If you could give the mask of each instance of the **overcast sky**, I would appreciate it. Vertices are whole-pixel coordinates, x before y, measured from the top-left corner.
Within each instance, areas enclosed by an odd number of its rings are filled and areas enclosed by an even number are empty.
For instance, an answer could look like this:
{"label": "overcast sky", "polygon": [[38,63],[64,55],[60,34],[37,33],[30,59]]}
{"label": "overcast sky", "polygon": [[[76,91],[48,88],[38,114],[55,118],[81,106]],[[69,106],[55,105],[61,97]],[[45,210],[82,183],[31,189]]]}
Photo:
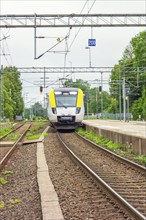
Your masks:
{"label": "overcast sky", "polygon": [[[141,31],[145,30],[146,28],[132,27],[127,28],[125,27],[120,28],[110,27],[86,28],[82,27],[77,35],[79,28],[72,28],[67,44],[70,52],[67,55],[65,66],[82,67],[89,66],[89,50],[85,49],[88,45],[88,39],[92,37],[96,39],[96,47],[91,47],[91,65],[97,67],[110,67],[115,65],[122,57],[124,50],[129,43],[131,39]],[[146,0],[122,0],[124,1],[116,0],[110,1],[98,0],[94,1],[76,0],[64,0],[66,1],[58,0],[33,1],[25,0],[26,1],[18,0],[0,0],[0,14],[32,14],[36,13],[41,14],[51,14],[74,13],[76,14],[81,12],[86,14],[89,10],[94,2],[94,5],[89,14],[95,13],[99,14],[108,13],[129,13],[146,13]],[[25,29],[21,28],[19,29],[2,29],[0,35],[0,39],[2,39],[3,35],[10,36],[7,40],[1,41],[1,49],[0,53],[11,54],[6,56],[0,56],[0,65],[8,66],[11,65],[18,67],[46,66],[47,67],[64,67],[64,54],[52,53],[47,53],[38,60],[34,60],[34,29]],[[46,38],[37,40],[37,57],[44,52],[57,42],[58,37],[62,38],[66,36],[70,28],[49,28],[43,29],[37,29],[37,36],[45,36]],[[35,101],[40,99],[39,91],[39,87],[31,88],[33,85],[30,84],[23,81],[24,86],[23,91],[24,94],[28,93],[28,97],[35,97]],[[100,79],[100,74],[83,74],[74,74],[74,78],[81,78],[85,80],[92,79]],[[40,80],[41,75],[23,74],[22,79],[29,81],[32,83]],[[60,45],[54,48],[55,51],[61,50],[64,51],[66,47],[65,41],[60,44]],[[58,74],[56,75],[52,74],[47,75],[51,80],[55,80],[63,75]],[[104,78],[108,79],[108,75],[104,73]],[[77,34],[76,40],[74,39]]]}

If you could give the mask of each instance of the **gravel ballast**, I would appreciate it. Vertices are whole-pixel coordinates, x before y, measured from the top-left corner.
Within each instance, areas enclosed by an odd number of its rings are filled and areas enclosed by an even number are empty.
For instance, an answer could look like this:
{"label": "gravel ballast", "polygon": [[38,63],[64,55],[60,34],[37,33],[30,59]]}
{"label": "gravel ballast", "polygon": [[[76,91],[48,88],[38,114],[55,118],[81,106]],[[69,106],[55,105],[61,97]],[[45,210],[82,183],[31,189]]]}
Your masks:
{"label": "gravel ballast", "polygon": [[[44,150],[48,166],[49,174],[59,199],[60,206],[65,220],[118,220],[127,219],[119,209],[113,204],[109,200],[93,181],[81,172],[80,168],[71,161],[66,154],[61,146],[53,129],[50,128],[48,136],[44,140]],[[37,144],[30,144],[19,146],[12,156],[5,168],[4,171],[12,171],[13,173],[5,175],[1,174],[2,177],[8,180],[9,182],[0,187],[0,202],[3,201],[4,207],[0,209],[0,219],[5,220],[42,220],[42,215],[40,195],[37,180],[37,169],[36,156]]]}
{"label": "gravel ballast", "polygon": [[45,154],[50,176],[55,189],[58,195],[59,201],[62,211],[65,220],[112,220],[116,220],[127,219],[117,208],[117,207],[113,205],[105,195],[98,187],[98,186],[93,183],[92,179],[88,178],[83,172],[81,172],[80,168],[72,162],[64,151],[59,142],[55,133],[51,133],[50,129],[48,137],[46,137],[44,142],[45,150]]}
{"label": "gravel ballast", "polygon": [[5,175],[1,173],[1,177],[7,180],[8,182],[0,187],[0,204],[5,206],[2,208],[0,208],[0,219],[5,220],[42,220],[42,213],[41,209],[40,196],[38,188],[37,178],[36,153],[36,144],[32,144],[30,145],[25,145],[19,146],[17,150],[15,151],[5,167],[3,171],[12,171],[12,173]]}

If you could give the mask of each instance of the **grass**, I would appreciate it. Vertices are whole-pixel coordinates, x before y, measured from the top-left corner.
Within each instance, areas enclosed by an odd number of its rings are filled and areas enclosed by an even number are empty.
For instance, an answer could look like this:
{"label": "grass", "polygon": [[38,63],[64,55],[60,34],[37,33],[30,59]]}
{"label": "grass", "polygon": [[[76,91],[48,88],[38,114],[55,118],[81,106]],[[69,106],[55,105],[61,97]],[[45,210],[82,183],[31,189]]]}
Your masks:
{"label": "grass", "polygon": [[94,132],[89,132],[82,129],[80,129],[79,128],[78,133],[84,136],[90,140],[94,141],[95,143],[103,146],[115,151],[115,150],[123,148],[123,147],[122,145],[118,143],[114,143],[110,140],[105,138],[106,137],[100,136],[98,136],[93,133]]}
{"label": "grass", "polygon": [[37,134],[34,134],[34,135],[30,133],[29,132],[26,136],[28,141],[29,140],[35,140],[40,138],[41,133]]}
{"label": "grass", "polygon": [[0,175],[0,187],[6,184],[7,183],[9,182],[4,178],[3,179],[3,175],[8,175],[13,173],[13,171],[7,170],[3,171]]}
{"label": "grass", "polygon": [[4,175],[12,174],[13,172],[14,171],[6,170],[1,173]]}
{"label": "grass", "polygon": [[0,177],[0,187],[6,184],[8,181],[6,180],[2,177]]}
{"label": "grass", "polygon": [[34,140],[39,138],[41,134],[39,131],[43,129],[43,126],[39,125],[39,126],[34,127],[30,129],[30,130],[26,135],[27,140]]}
{"label": "grass", "polygon": [[11,201],[11,204],[14,205],[22,202],[22,200],[16,199],[15,199]]}
{"label": "grass", "polygon": [[135,155],[135,160],[141,163],[146,165],[146,155],[137,155],[136,157]]}
{"label": "grass", "polygon": [[[26,135],[27,140],[32,140],[39,139],[42,133],[43,132],[39,132],[42,131],[44,127],[41,125],[38,126],[34,127],[30,129],[30,130]],[[47,133],[44,133],[44,137],[47,136]]]}
{"label": "grass", "polygon": [[16,134],[12,133],[10,134],[6,137],[13,141],[15,141],[22,135],[20,134]]}
{"label": "grass", "polygon": [[4,202],[5,201],[0,201],[0,209],[4,208],[4,204],[5,206]]}
{"label": "grass", "polygon": [[146,165],[146,155],[135,155],[134,156],[133,151],[130,147],[129,149],[126,145],[123,145],[119,143],[115,143],[108,139],[102,136],[95,135],[93,132],[89,132],[83,129],[79,129],[77,132],[81,135],[94,142],[113,151],[119,155],[124,157],[129,158],[129,157],[134,159],[134,160],[139,162],[144,165]]}
{"label": "grass", "polygon": [[[9,182],[3,178],[2,175],[8,175],[13,173],[14,172],[10,170],[6,170],[2,172],[0,178],[0,186],[2,186],[6,184],[7,183]],[[22,202],[22,200],[18,199],[12,199],[14,200],[10,200],[11,204],[9,207],[9,208],[13,208],[13,206],[17,204]],[[4,201],[0,201],[0,209],[2,209],[6,207]]]}
{"label": "grass", "polygon": [[6,127],[8,128],[0,129],[0,137],[1,137],[5,135],[11,131],[12,129],[12,127]]}

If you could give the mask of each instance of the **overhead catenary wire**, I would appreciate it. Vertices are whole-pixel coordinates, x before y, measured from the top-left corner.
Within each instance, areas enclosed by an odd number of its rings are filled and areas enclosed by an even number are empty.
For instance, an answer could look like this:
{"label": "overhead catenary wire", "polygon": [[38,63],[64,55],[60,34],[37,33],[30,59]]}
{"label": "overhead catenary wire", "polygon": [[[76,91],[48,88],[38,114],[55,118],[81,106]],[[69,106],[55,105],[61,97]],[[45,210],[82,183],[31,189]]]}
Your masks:
{"label": "overhead catenary wire", "polygon": [[4,57],[8,65],[10,66],[10,64],[3,49],[0,47],[0,49],[2,53],[2,54]]}
{"label": "overhead catenary wire", "polygon": [[[14,67],[14,64],[10,50],[7,42],[7,37],[4,36],[4,33],[3,35],[5,38],[6,47],[11,61],[11,62]],[[9,34],[8,38],[10,36]]]}
{"label": "overhead catenary wire", "polygon": [[21,78],[22,81],[29,83],[33,85],[38,86],[38,84],[33,83],[27,80]]}
{"label": "overhead catenary wire", "polygon": [[[76,39],[76,38],[78,35],[82,27],[82,25],[78,30],[72,42],[69,47],[69,51],[70,49],[71,48],[73,44]],[[94,0],[94,1],[91,6],[87,13],[88,14],[89,14],[94,5],[96,1],[97,0]],[[88,2],[90,0],[87,0],[86,3],[80,13],[81,14],[85,6]],[[82,24],[83,24],[86,19],[86,17],[84,17]]]}
{"label": "overhead catenary wire", "polygon": [[[11,36],[9,35],[6,36],[6,33],[5,36],[3,32],[1,29],[1,34],[2,38],[0,38],[0,42],[1,40],[0,45],[0,49],[2,53],[1,55],[4,56],[5,59],[8,65],[10,66],[10,62],[8,60],[6,56],[8,55],[10,58],[12,66],[13,65],[14,67],[14,65],[10,51],[7,41],[7,38]],[[6,51],[8,51],[8,54],[5,52],[4,47],[6,45]],[[3,47],[2,49],[2,45],[3,43]],[[9,32],[8,30],[7,33]],[[5,42],[5,45],[4,44]]]}
{"label": "overhead catenary wire", "polygon": [[[72,42],[70,46],[68,47],[67,40],[66,42],[66,46],[68,49],[69,51],[74,42],[78,34],[81,29],[81,27],[80,27]],[[85,7],[89,1],[90,0],[86,0],[86,1],[83,7],[80,12],[80,15],[82,13]],[[67,52],[65,53],[64,62],[64,69],[66,65]],[[88,11],[88,15],[91,10],[93,6],[96,1],[97,0],[94,0],[93,4],[92,5]],[[85,17],[82,23],[83,24],[86,18],[87,17]],[[75,22],[76,23],[78,20],[75,21]]]}
{"label": "overhead catenary wire", "polygon": [[47,50],[43,53],[34,59],[39,59],[40,58],[48,52],[52,50],[50,49],[52,49],[62,42],[63,41],[68,37],[68,35],[66,36],[61,40]]}
{"label": "overhead catenary wire", "polygon": [[[64,62],[64,69],[66,66],[66,61],[67,57],[68,45],[67,39],[66,37],[65,45],[65,49],[66,53],[65,51]],[[83,7],[80,13],[81,14],[84,9],[86,5],[89,0],[86,0],[86,2]],[[71,29],[70,27],[69,34],[70,34]],[[75,24],[77,21],[76,19]],[[69,35],[68,36],[69,38]],[[65,74],[65,73],[64,72],[64,74]],[[64,77],[64,76],[63,75],[63,77]]]}

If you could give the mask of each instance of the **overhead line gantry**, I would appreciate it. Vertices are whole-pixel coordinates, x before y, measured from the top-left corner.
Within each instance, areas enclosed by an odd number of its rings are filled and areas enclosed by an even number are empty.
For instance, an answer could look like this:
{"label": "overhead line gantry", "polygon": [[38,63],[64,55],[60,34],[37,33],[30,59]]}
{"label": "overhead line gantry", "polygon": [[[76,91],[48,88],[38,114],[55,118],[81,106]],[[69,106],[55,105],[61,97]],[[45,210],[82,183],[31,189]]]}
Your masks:
{"label": "overhead line gantry", "polygon": [[146,13],[144,14],[12,14],[0,15],[0,28],[36,28],[55,27],[71,27],[69,28],[76,27],[145,27],[146,25]]}
{"label": "overhead line gantry", "polygon": [[[17,67],[18,71],[20,71],[20,73],[52,73],[99,73],[104,72],[111,73],[111,72],[114,67]],[[122,67],[124,68],[118,70],[122,71],[126,71],[141,72],[146,72],[146,67]]]}

